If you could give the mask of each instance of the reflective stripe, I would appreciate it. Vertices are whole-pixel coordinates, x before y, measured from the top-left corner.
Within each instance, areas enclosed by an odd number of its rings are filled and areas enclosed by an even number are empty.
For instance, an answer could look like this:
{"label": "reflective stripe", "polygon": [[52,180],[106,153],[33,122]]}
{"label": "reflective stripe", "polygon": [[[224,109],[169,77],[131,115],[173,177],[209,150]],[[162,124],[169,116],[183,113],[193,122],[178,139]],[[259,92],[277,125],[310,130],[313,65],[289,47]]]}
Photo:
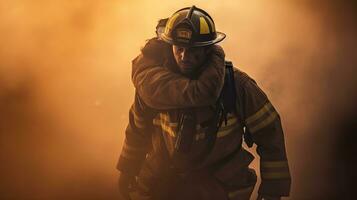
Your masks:
{"label": "reflective stripe", "polygon": [[220,130],[217,134],[217,138],[220,138],[228,135],[232,133],[233,131],[233,127],[232,129],[221,131]]}
{"label": "reflective stripe", "polygon": [[153,120],[153,124],[161,127],[162,130],[170,135],[170,136],[175,137],[177,136],[172,128],[177,127],[177,123],[170,123],[169,120],[169,115],[167,114],[160,113],[159,115],[160,119],[154,118]]}
{"label": "reflective stripe", "polygon": [[[168,114],[160,113],[161,123],[161,127],[163,131],[167,132],[170,136],[175,137],[176,135],[174,131],[173,131],[171,126],[170,125],[170,118]],[[174,125],[173,122],[172,124]],[[177,127],[177,124],[176,125]]]}
{"label": "reflective stripe", "polygon": [[262,179],[279,179],[290,178],[290,173],[287,171],[283,171],[285,172],[271,172],[261,173]]}
{"label": "reflective stripe", "polygon": [[261,109],[251,116],[246,119],[245,121],[247,125],[257,120],[262,117],[265,113],[269,112],[270,108],[272,108],[272,104],[269,102],[265,104]]}
{"label": "reflective stripe", "polygon": [[169,115],[167,114],[161,113],[159,114],[161,119],[167,122],[169,122]]}
{"label": "reflective stripe", "polygon": [[237,118],[233,117],[232,118],[228,118],[227,121],[227,125],[225,125],[224,121],[222,125],[224,125],[221,127],[224,127],[232,125],[236,123],[237,123]]}
{"label": "reflective stripe", "polygon": [[[230,118],[227,120],[227,124],[226,126],[222,126],[217,133],[217,138],[221,138],[226,136],[236,131],[239,126],[237,118]],[[195,134],[195,139],[197,140],[204,139],[206,135],[206,133],[202,132]],[[203,131],[202,129],[201,131]]]}
{"label": "reflective stripe", "polygon": [[210,32],[209,27],[204,17],[200,17],[199,19],[200,23],[200,34],[209,34]]}
{"label": "reflective stripe", "polygon": [[249,129],[250,133],[254,133],[265,127],[271,123],[277,118],[278,114],[270,102],[268,102],[259,110],[254,114],[247,118],[245,121],[246,124],[248,129]]}
{"label": "reflective stripe", "polygon": [[275,179],[290,178],[288,163],[287,161],[262,161],[260,167],[261,175],[263,179]]}
{"label": "reflective stripe", "polygon": [[161,120],[159,119],[154,118],[153,120],[153,124],[159,126],[161,126]]}
{"label": "reflective stripe", "polygon": [[251,133],[254,133],[261,129],[265,127],[274,121],[278,115],[276,112],[272,112],[274,113],[271,113],[271,115],[263,121],[257,125],[253,127],[252,127],[249,129]]}
{"label": "reflective stripe", "polygon": [[220,131],[229,130],[233,127],[237,125],[238,125],[237,120],[238,119],[234,118],[232,119],[231,119],[227,121],[227,125],[222,125],[219,130]]}
{"label": "reflective stripe", "polygon": [[[176,137],[176,133],[175,131],[179,123],[175,122],[170,122],[170,118],[168,114],[162,113],[160,113],[158,117],[153,119],[153,124],[161,127],[162,130],[167,133],[172,137]],[[227,121],[227,125],[224,125],[224,121],[222,126],[219,130],[217,134],[217,138],[220,138],[228,135],[236,130],[238,123],[238,121],[236,117],[232,116],[233,117],[229,117]],[[200,140],[205,138],[205,133],[203,132],[203,128],[198,124],[197,123],[196,128],[196,129],[198,133],[194,135],[195,140]]]}
{"label": "reflective stripe", "polygon": [[176,128],[178,125],[178,123],[171,122],[167,122],[164,120],[159,119],[155,118],[153,120],[153,124],[159,126],[161,126],[161,122],[162,123],[166,124],[174,128]]}
{"label": "reflective stripe", "polygon": [[239,123],[232,125],[229,127],[224,127],[219,130],[217,134],[217,138],[225,137],[226,136],[236,131],[239,126],[237,126],[238,124]]}
{"label": "reflective stripe", "polygon": [[178,125],[178,123],[172,122],[170,122],[170,119],[168,114],[166,114],[160,113],[161,122],[165,124],[173,127],[177,127]]}
{"label": "reflective stripe", "polygon": [[170,136],[175,137],[176,137],[175,133],[170,126],[163,123],[161,123],[161,127],[163,131],[167,132]]}
{"label": "reflective stripe", "polygon": [[237,127],[239,126],[238,121],[236,117],[232,118],[229,118],[227,121],[227,125],[221,127],[218,132],[217,134],[217,138],[220,138],[228,135],[232,133],[233,132],[235,132]]}

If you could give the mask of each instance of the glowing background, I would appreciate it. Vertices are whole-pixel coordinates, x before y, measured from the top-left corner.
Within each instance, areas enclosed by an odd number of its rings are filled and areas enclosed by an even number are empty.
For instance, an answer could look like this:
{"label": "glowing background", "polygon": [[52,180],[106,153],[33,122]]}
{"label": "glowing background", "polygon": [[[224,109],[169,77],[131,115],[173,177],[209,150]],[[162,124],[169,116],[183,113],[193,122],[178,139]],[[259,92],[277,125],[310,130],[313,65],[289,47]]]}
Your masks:
{"label": "glowing background", "polygon": [[[116,199],[116,173],[115,166],[122,145],[128,110],[132,102],[134,89],[130,81],[131,61],[139,52],[146,39],[154,36],[154,28],[158,19],[166,17],[181,7],[195,5],[208,11],[214,19],[217,29],[227,34],[226,40],[222,43],[228,58],[238,67],[252,75],[270,97],[282,116],[288,153],[293,177],[292,199],[315,198],[324,196],[323,192],[330,190],[330,175],[334,169],[327,167],[333,150],[336,123],[350,111],[356,100],[355,84],[356,44],[351,3],[346,5],[325,1],[286,1],[282,0],[268,1],[251,0],[193,1],[132,0],[120,1],[33,1],[0,1],[0,195],[1,199]],[[257,161],[252,166],[257,167]]]}

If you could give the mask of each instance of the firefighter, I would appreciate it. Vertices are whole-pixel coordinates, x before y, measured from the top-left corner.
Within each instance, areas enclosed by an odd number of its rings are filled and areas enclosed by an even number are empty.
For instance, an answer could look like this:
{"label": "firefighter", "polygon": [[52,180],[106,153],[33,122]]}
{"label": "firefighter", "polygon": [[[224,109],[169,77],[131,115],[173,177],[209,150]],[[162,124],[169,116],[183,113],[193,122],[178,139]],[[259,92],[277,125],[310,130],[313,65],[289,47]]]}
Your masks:
{"label": "firefighter", "polygon": [[149,40],[138,57],[133,60],[132,78],[136,90],[134,102],[129,113],[129,122],[123,147],[117,167],[121,173],[119,179],[119,190],[123,199],[200,199],[204,200],[225,199],[249,199],[256,183],[255,171],[248,167],[254,157],[242,147],[243,139],[250,146],[255,142],[260,159],[260,170],[262,182],[259,188],[258,199],[275,200],[289,195],[291,179],[285,150],[284,137],[279,115],[265,94],[247,74],[233,67],[231,63],[226,61],[223,49],[216,44],[225,38],[224,34],[216,31],[213,19],[202,9],[192,6],[177,11],[157,29],[158,37]]}

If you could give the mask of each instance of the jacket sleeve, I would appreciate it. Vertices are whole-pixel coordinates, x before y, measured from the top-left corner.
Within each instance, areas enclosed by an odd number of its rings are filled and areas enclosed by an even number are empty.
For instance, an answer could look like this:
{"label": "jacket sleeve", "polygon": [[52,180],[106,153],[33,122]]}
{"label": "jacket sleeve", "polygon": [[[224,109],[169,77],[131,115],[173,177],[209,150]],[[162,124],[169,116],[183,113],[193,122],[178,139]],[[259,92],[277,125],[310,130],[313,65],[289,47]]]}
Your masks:
{"label": "jacket sleeve", "polygon": [[257,145],[257,152],[260,157],[260,169],[262,182],[258,192],[263,195],[280,196],[289,196],[291,180],[284,142],[284,136],[280,118],[278,113],[263,91],[258,86],[255,81],[249,78],[249,79],[239,86],[239,97],[241,101],[246,129],[251,135],[253,140]]}
{"label": "jacket sleeve", "polygon": [[146,106],[143,103],[136,93],[134,102],[130,109],[129,114],[129,123],[126,129],[125,134],[125,138],[123,146],[119,160],[117,164],[117,169],[123,173],[126,173],[132,175],[137,175],[141,168],[142,164],[145,159],[147,153],[151,147],[152,122],[152,118],[153,112]]}
{"label": "jacket sleeve", "polygon": [[205,68],[197,80],[192,80],[184,76],[174,72],[163,66],[161,62],[157,62],[157,59],[152,59],[152,57],[142,54],[133,60],[132,78],[135,88],[145,103],[149,106],[156,109],[168,109],[190,107],[204,106],[213,104],[217,99],[223,86],[225,70],[223,48],[216,46],[211,48],[212,49],[207,66],[202,66]]}

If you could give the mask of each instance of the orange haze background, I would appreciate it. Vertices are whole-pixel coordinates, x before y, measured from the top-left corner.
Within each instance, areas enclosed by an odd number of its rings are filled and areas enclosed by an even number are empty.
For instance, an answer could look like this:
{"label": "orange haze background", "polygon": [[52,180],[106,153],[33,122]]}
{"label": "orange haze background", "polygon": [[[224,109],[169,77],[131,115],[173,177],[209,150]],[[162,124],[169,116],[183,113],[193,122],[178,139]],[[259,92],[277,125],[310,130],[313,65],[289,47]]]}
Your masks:
{"label": "orange haze background", "polygon": [[[132,59],[138,54],[146,39],[153,37],[157,20],[168,16],[181,7],[195,5],[208,11],[214,19],[218,30],[226,33],[227,37],[222,43],[228,58],[238,67],[255,78],[271,99],[280,113],[285,131],[287,148],[293,179],[291,199],[331,199],[345,190],[336,187],[339,176],[339,163],[346,163],[350,157],[340,160],[346,146],[338,141],[345,138],[343,134],[354,133],[343,122],[353,126],[356,118],[352,117],[356,100],[356,47],[355,4],[350,1],[341,3],[330,1],[275,0],[271,1],[249,0],[196,0],[192,1],[124,0],[91,1],[1,0],[0,5],[0,199],[117,199],[116,182],[118,174],[115,168],[124,138],[124,132],[128,119],[128,110],[133,100],[134,88],[130,80]],[[255,161],[252,166],[257,167],[259,162]]]}

